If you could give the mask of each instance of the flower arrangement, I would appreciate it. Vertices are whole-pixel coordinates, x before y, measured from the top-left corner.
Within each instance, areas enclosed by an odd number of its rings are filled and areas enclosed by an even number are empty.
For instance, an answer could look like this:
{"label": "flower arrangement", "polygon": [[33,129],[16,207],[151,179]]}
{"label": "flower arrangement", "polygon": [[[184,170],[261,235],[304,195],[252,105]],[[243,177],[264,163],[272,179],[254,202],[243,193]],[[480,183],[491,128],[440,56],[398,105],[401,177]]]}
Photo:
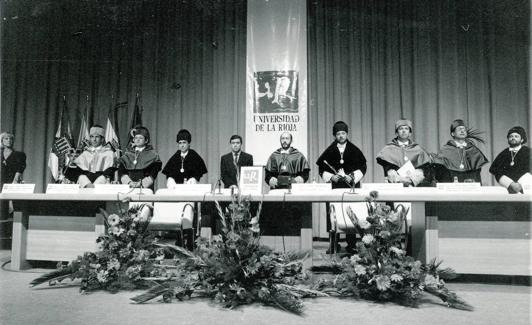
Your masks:
{"label": "flower arrangement", "polygon": [[154,238],[146,231],[149,223],[151,214],[142,212],[152,208],[148,204],[144,204],[131,208],[121,216],[114,214],[109,215],[104,211],[107,233],[97,238],[99,250],[95,252],[86,252],[72,261],[68,265],[60,266],[58,270],[46,274],[32,281],[29,285],[34,286],[47,282],[52,286],[65,279],[81,279],[80,292],[88,292],[101,289],[116,292],[122,289],[144,288],[149,287],[144,278],[148,276],[160,276],[166,273],[165,268],[160,265],[165,255],[164,249],[155,245]]}
{"label": "flower arrangement", "polygon": [[307,297],[325,296],[327,294],[297,286],[307,278],[303,271],[302,260],[307,256],[300,254],[283,254],[274,252],[269,248],[260,244],[259,218],[261,206],[260,203],[256,217],[251,217],[249,199],[235,195],[224,213],[217,201],[216,205],[222,225],[221,235],[213,236],[212,240],[200,238],[197,242],[197,248],[192,252],[176,246],[164,245],[167,249],[171,247],[182,258],[176,259],[176,268],[174,277],[160,279],[156,285],[146,292],[131,299],[140,304],[162,295],[165,301],[188,299],[192,297],[207,297],[229,308],[256,302],[274,306],[290,312],[298,313],[302,311],[302,298]]}
{"label": "flower arrangement", "polygon": [[455,273],[450,269],[440,269],[440,264],[434,261],[425,265],[411,257],[406,255],[402,242],[405,235],[403,231],[408,210],[401,205],[394,209],[385,204],[376,202],[377,192],[371,192],[367,200],[368,216],[365,220],[359,219],[349,208],[347,213],[362,240],[356,243],[357,254],[338,260],[333,258],[329,265],[313,267],[314,272],[328,272],[336,275],[332,278],[323,278],[318,281],[314,288],[326,292],[342,296],[349,296],[376,301],[393,301],[403,305],[416,306],[423,292],[435,295],[444,301],[449,307],[468,310],[473,308],[445,287],[445,280],[455,278]]}

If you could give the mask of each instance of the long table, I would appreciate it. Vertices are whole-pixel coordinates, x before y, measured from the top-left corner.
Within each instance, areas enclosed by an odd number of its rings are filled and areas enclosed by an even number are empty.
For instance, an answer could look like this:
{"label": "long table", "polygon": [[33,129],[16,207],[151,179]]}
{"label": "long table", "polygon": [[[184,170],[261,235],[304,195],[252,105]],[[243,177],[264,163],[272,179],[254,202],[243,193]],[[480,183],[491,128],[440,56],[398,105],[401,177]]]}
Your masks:
{"label": "long table", "polygon": [[[444,265],[454,267],[458,273],[489,274],[532,275],[530,252],[531,215],[532,194],[509,194],[501,187],[483,187],[478,191],[446,191],[434,188],[406,188],[398,190],[380,190],[377,201],[411,202],[412,226],[412,255],[425,263],[434,259],[444,259]],[[0,200],[13,200],[15,208],[12,242],[12,269],[18,270],[26,267],[26,260],[69,260],[81,253],[96,248],[94,241],[98,235],[104,232],[103,216],[98,213],[98,208],[123,200],[135,202],[198,202],[231,201],[231,194],[201,193],[153,195],[99,194],[89,190],[84,190],[77,194],[14,194],[0,193]],[[274,193],[248,196],[251,201],[276,202],[364,202],[370,190],[358,190],[354,192],[334,190],[325,192],[311,193]],[[304,220],[299,240],[300,248],[306,250],[312,249],[312,220]],[[479,215],[478,211],[485,213],[492,216]]]}

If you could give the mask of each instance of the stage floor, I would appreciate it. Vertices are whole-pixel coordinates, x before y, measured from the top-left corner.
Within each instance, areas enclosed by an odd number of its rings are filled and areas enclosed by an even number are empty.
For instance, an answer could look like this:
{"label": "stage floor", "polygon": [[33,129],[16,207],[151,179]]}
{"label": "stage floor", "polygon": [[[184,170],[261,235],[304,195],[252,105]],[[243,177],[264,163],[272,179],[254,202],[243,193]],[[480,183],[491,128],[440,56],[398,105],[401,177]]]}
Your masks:
{"label": "stage floor", "polygon": [[[257,305],[246,306],[233,310],[226,310],[203,299],[166,304],[155,302],[144,305],[134,305],[128,300],[139,292],[121,292],[114,295],[103,291],[81,296],[78,286],[67,286],[63,288],[50,288],[45,286],[35,289],[29,288],[28,283],[46,269],[32,269],[21,272],[12,272],[1,269],[0,274],[0,324],[10,325],[21,324],[126,324],[130,325],[161,324],[302,324],[306,325],[311,324],[355,323],[360,324],[400,324],[419,325],[429,323],[433,325],[470,324],[499,324],[526,325],[530,324],[531,300],[531,288],[527,286],[468,283],[451,283],[447,285],[476,309],[472,312],[449,309],[432,297],[423,298],[420,307],[416,309],[390,304],[383,304],[347,299],[328,298],[310,299],[304,302],[304,315],[298,316],[269,307]],[[10,258],[10,251],[0,251],[0,260],[3,265]],[[326,243],[318,242],[316,251],[320,251],[322,247],[326,247]]]}

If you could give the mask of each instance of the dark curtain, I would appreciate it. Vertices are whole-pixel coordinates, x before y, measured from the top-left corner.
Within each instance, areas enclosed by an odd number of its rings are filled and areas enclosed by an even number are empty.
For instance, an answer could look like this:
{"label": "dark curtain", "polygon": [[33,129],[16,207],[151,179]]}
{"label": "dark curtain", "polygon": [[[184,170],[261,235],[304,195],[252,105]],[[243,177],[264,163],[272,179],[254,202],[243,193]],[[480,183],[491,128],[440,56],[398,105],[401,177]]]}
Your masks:
{"label": "dark curtain", "polygon": [[[214,183],[218,178],[219,156],[229,150],[229,137],[235,133],[244,133],[246,2],[237,0],[220,2],[213,0],[190,1],[152,0],[120,1],[116,0],[72,1],[65,0],[49,1],[21,0],[3,3],[2,40],[2,64],[1,129],[15,132],[15,149],[26,151],[29,161],[24,180],[38,184],[36,191],[41,191],[50,179],[47,160],[57,127],[63,95],[67,101],[75,138],[77,139],[81,116],[89,105],[89,123],[105,125],[110,108],[119,103],[128,102],[116,111],[119,136],[123,145],[127,143],[127,136],[137,93],[140,97],[143,108],[143,123],[151,130],[152,143],[165,163],[177,149],[175,138],[179,129],[186,128],[192,132],[192,147],[204,157],[210,172],[207,181]],[[159,186],[165,187],[165,179],[160,175]]]}
{"label": "dark curtain", "polygon": [[[528,1],[516,0],[446,0],[438,1],[424,0],[353,1],[347,0],[312,0],[308,2],[309,20],[309,120],[310,158],[314,160],[332,140],[332,125],[337,120],[344,120],[350,125],[350,139],[362,149],[369,162],[365,181],[384,181],[383,169],[375,163],[375,157],[382,147],[394,137],[394,122],[403,116],[414,121],[414,139],[428,150],[434,152],[450,138],[450,122],[461,117],[472,127],[485,131],[486,145],[479,145],[490,161],[507,145],[506,132],[511,126],[520,125],[530,131],[529,88],[529,47],[530,5]],[[482,176],[484,184],[495,184],[486,165],[483,169]]]}

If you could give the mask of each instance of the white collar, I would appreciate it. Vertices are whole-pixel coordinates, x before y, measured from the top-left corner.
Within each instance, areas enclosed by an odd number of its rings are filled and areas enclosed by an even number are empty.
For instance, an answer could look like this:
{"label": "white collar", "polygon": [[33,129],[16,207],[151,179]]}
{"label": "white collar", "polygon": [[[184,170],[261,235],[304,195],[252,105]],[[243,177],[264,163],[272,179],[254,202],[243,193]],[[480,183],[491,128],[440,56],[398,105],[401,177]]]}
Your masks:
{"label": "white collar", "polygon": [[93,152],[99,151],[102,150],[103,146],[101,145],[97,147],[94,147],[92,146],[88,148],[88,151]]}
{"label": "white collar", "polygon": [[286,149],[285,151],[285,149],[281,149],[280,152],[282,154],[289,154],[290,150],[290,148]]}
{"label": "white collar", "polygon": [[512,152],[516,152],[516,153],[521,149],[522,145],[520,145],[516,147],[511,148],[513,147],[509,147],[509,150]]}
{"label": "white collar", "polygon": [[398,139],[398,143],[401,147],[406,146],[409,144],[409,140],[404,141],[404,142]]}
{"label": "white collar", "polygon": [[189,151],[188,151],[185,153],[181,152],[181,157],[184,158],[188,155]]}
{"label": "white collar", "polygon": [[135,151],[142,152],[145,148],[146,147],[142,147],[138,148],[140,147],[135,147]]}
{"label": "white collar", "polygon": [[454,139],[455,145],[458,148],[463,148],[467,147],[467,142],[463,142],[463,143],[458,142],[455,140]]}

